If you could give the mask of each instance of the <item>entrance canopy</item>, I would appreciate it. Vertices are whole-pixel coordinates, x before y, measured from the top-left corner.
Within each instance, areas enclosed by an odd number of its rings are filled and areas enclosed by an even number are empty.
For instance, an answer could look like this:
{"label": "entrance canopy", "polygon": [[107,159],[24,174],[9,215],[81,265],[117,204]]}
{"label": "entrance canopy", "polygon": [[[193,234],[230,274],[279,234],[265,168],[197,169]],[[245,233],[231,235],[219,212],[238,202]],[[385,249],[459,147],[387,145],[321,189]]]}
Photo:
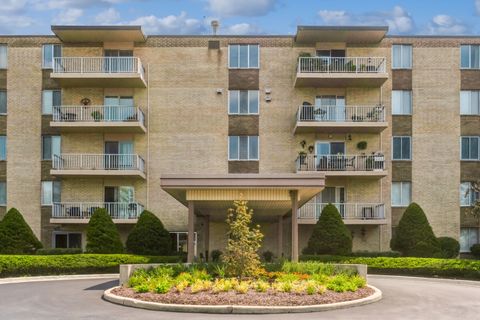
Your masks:
{"label": "entrance canopy", "polygon": [[228,208],[232,207],[234,200],[247,200],[249,208],[254,209],[254,215],[257,220],[270,220],[289,213],[292,208],[292,194],[296,194],[298,203],[300,206],[324,189],[324,173],[310,173],[306,174],[237,174],[215,175],[162,175],[161,180],[161,188],[187,207],[190,201],[194,203],[196,215],[207,215],[213,220],[224,220]]}

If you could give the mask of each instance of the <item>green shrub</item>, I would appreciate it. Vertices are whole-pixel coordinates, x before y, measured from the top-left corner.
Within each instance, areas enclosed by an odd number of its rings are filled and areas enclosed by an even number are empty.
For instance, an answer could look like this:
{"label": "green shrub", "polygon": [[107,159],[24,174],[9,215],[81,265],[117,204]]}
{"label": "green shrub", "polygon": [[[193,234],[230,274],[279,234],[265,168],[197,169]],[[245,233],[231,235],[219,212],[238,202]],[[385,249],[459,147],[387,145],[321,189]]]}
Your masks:
{"label": "green shrub", "polygon": [[477,258],[480,258],[480,244],[475,244],[471,246],[470,250],[472,255]]}
{"label": "green shrub", "polygon": [[400,257],[402,253],[395,251],[376,252],[374,251],[357,251],[351,253],[350,256],[355,257]]}
{"label": "green shrub", "polygon": [[219,250],[214,250],[211,252],[211,256],[212,262],[219,262],[222,254],[223,253]]}
{"label": "green shrub", "polygon": [[42,245],[24,219],[21,213],[15,208],[10,208],[0,223],[0,253],[7,254],[33,254],[38,249],[42,248]]}
{"label": "green shrub", "polygon": [[273,252],[267,250],[262,253],[263,260],[268,263],[273,262],[274,256]]}
{"label": "green shrub", "polygon": [[459,254],[460,249],[460,245],[458,241],[456,239],[449,237],[439,237],[438,239],[442,252],[442,256],[445,258],[456,258]]}
{"label": "green shrub", "polygon": [[100,208],[95,210],[95,211],[91,217],[86,230],[87,238],[86,251],[89,253],[101,253],[106,254],[121,253],[124,251],[122,242],[121,242],[119,233],[116,227],[106,209]]}
{"label": "green shrub", "polygon": [[399,222],[396,234],[391,241],[391,248],[402,253],[403,256],[422,257],[441,257],[442,254],[439,242],[435,236],[426,216],[421,207],[415,203],[411,203],[407,208]]}
{"label": "green shrub", "polygon": [[36,251],[36,254],[39,255],[55,255],[74,254],[80,254],[83,252],[81,248],[52,248],[48,249],[40,249]]}
{"label": "green shrub", "polygon": [[170,234],[164,227],[159,218],[145,209],[140,216],[134,228],[128,236],[126,243],[126,248],[128,252],[140,255],[167,255],[171,254],[171,247],[172,247]]}
{"label": "green shrub", "polygon": [[352,249],[352,240],[351,233],[345,225],[336,207],[329,203],[323,210],[318,221],[314,227],[312,234],[304,251],[307,254],[330,254],[347,255],[351,253]]}

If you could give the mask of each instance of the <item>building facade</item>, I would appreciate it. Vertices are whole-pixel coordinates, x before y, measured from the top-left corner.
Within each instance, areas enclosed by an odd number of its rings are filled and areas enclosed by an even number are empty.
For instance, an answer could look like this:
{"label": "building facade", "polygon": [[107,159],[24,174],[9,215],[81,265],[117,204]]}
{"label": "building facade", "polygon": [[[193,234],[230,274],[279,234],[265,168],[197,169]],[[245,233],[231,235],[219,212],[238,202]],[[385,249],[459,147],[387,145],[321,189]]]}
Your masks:
{"label": "building facade", "polygon": [[139,27],[100,27],[52,26],[53,36],[0,36],[0,199],[4,209],[16,206],[46,247],[85,247],[85,226],[95,208],[107,208],[125,240],[139,215],[145,208],[157,215],[172,234],[176,251],[190,249],[189,259],[206,257],[213,250],[225,247],[226,213],[234,200],[247,199],[265,236],[262,250],[296,259],[306,244],[324,205],[334,202],[351,232],[355,251],[388,251],[390,238],[406,206],[413,201],[422,206],[437,236],[449,236],[460,240],[463,252],[479,241],[479,222],[466,213],[477,195],[469,191],[471,183],[480,179],[480,37],[387,36],[385,27],[298,27],[296,36],[145,36]]}

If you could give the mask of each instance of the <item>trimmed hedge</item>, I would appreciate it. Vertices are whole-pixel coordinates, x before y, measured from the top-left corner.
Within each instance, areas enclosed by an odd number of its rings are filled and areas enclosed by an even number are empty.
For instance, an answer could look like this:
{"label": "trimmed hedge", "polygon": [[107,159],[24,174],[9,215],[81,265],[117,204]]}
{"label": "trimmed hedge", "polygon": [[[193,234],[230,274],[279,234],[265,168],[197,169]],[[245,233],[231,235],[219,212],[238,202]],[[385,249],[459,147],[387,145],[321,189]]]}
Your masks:
{"label": "trimmed hedge", "polygon": [[144,210],[140,216],[135,226],[128,236],[126,243],[127,252],[140,255],[170,255],[172,247],[171,238],[169,232],[165,229],[163,224],[159,218],[149,211]]}
{"label": "trimmed hedge", "polygon": [[439,237],[438,239],[442,252],[443,258],[454,258],[458,257],[460,250],[460,246],[459,242],[455,239],[450,237]]}
{"label": "trimmed hedge", "polygon": [[480,280],[480,261],[476,260],[458,259],[419,258],[409,257],[401,257],[397,258],[385,257],[347,257],[327,255],[302,255],[300,258],[301,261],[316,261],[338,263],[365,264],[368,265],[368,272],[375,274],[400,275],[435,277],[457,278]]}
{"label": "trimmed hedge", "polygon": [[56,255],[75,254],[82,254],[83,252],[84,251],[80,248],[51,248],[49,249],[40,249],[36,251],[36,254],[39,255]]}
{"label": "trimmed hedge", "polygon": [[21,213],[15,208],[10,208],[0,223],[0,253],[7,254],[32,254],[38,249],[42,248],[42,244],[37,238],[30,227],[24,219]]}
{"label": "trimmed hedge", "polygon": [[123,244],[122,244],[118,230],[107,210],[103,208],[97,208],[91,217],[86,230],[87,239],[86,252],[100,254],[120,254],[124,252]]}
{"label": "trimmed hedge", "polygon": [[139,256],[124,254],[114,254],[110,255],[102,254],[75,254],[71,255],[0,255],[0,277],[44,275],[75,274],[104,273],[119,273],[119,264],[169,263],[183,262],[182,258],[174,256]]}

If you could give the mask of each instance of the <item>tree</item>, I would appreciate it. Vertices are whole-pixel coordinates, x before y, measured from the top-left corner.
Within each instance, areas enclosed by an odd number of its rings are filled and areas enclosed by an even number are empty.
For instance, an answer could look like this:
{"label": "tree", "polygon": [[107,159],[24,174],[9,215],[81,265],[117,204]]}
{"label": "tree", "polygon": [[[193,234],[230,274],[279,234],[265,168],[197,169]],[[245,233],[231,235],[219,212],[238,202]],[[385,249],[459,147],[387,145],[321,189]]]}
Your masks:
{"label": "tree", "polygon": [[225,271],[229,276],[244,277],[252,277],[258,275],[261,270],[261,263],[258,253],[263,237],[258,225],[253,228],[251,227],[253,210],[247,208],[247,201],[242,200],[234,202],[235,209],[229,209],[226,222],[228,226],[227,235],[228,239],[225,251],[220,257],[225,265]]}
{"label": "tree", "polygon": [[149,211],[144,210],[140,216],[137,223],[128,237],[126,243],[127,251],[135,254],[144,255],[167,255],[171,254],[171,239],[170,234],[164,227],[159,218]]}
{"label": "tree", "polygon": [[350,231],[345,225],[336,207],[329,203],[322,211],[319,219],[315,225],[307,246],[302,252],[306,254],[321,254],[344,255],[349,255],[352,251],[352,239]]}
{"label": "tree", "polygon": [[443,257],[446,258],[456,258],[459,254],[460,249],[460,245],[459,243],[456,239],[449,237],[439,237],[438,239],[442,253]]}
{"label": "tree", "polygon": [[27,224],[22,215],[16,208],[11,208],[6,214],[0,224],[0,253],[7,254],[32,254],[38,249],[42,248],[42,244],[35,235],[29,225]]}
{"label": "tree", "polygon": [[401,252],[403,256],[426,257],[441,257],[442,253],[438,239],[436,238],[425,214],[421,207],[415,203],[411,203],[407,208],[399,222],[399,224],[395,235],[391,241],[391,247],[393,250]]}
{"label": "tree", "polygon": [[122,242],[121,242],[119,233],[112,219],[106,209],[100,208],[95,210],[89,221],[86,232],[87,234],[87,240],[86,251],[90,253],[121,253],[124,251]]}
{"label": "tree", "polygon": [[480,222],[480,180],[476,181],[471,183],[471,187],[470,189],[466,191],[466,194],[461,196],[463,196],[470,197],[473,201],[472,205],[471,206],[468,210],[468,212]]}

